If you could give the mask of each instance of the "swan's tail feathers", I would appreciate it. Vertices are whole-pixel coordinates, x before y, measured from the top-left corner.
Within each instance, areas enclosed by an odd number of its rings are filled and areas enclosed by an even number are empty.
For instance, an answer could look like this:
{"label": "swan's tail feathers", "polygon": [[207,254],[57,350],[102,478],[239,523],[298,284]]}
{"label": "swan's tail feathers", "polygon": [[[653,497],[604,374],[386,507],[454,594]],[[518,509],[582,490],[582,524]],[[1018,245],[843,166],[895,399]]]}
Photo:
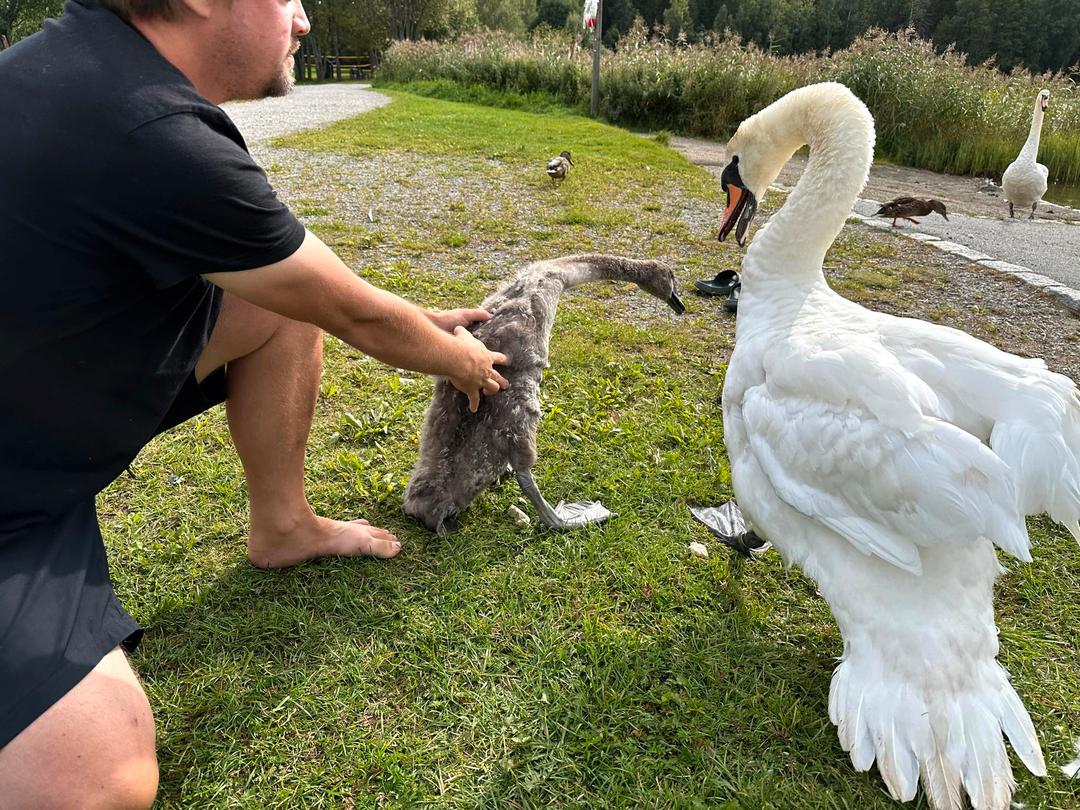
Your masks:
{"label": "swan's tail feathers", "polygon": [[982,663],[971,662],[973,675],[962,692],[941,679],[939,671],[919,671],[917,679],[910,659],[903,666],[887,667],[879,654],[861,655],[846,653],[834,673],[829,698],[829,717],[837,727],[841,746],[848,751],[855,769],[865,772],[875,763],[892,797],[900,802],[914,799],[920,780],[933,810],[961,810],[965,791],[974,810],[1008,810],[1015,785],[1003,733],[1027,768],[1040,777],[1047,772],[1031,719],[1010,683],[1006,672],[994,661]]}

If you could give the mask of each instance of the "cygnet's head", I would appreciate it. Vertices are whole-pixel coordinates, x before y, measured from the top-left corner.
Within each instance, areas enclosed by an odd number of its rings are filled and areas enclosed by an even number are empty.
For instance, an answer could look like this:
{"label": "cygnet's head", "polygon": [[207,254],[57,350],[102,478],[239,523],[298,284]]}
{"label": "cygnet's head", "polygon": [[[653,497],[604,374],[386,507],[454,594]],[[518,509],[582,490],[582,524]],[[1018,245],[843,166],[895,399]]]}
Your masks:
{"label": "cygnet's head", "polygon": [[675,313],[680,315],[685,312],[685,307],[678,295],[675,276],[672,268],[661,262],[648,262],[643,264],[631,279],[644,291],[666,302]]}

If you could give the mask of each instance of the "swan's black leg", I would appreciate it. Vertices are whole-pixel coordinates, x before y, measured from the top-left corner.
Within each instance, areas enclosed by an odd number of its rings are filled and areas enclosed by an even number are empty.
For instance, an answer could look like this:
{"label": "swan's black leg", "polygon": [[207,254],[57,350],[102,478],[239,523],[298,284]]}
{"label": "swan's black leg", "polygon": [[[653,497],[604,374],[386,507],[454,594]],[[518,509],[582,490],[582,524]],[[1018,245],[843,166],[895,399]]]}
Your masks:
{"label": "swan's black leg", "polygon": [[522,470],[515,473],[519,484],[523,492],[532,503],[539,513],[540,520],[545,526],[555,529],[567,529],[572,525],[558,516],[541,494],[530,471]]}

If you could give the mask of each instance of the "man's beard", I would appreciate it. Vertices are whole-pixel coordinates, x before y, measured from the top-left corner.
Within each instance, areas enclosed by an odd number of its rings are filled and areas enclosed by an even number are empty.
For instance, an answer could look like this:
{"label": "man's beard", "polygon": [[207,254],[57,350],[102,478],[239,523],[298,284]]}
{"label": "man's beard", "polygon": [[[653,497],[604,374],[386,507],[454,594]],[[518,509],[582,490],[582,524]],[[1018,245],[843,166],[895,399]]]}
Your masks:
{"label": "man's beard", "polygon": [[291,68],[282,67],[281,71],[266,87],[260,98],[275,97],[281,97],[286,95],[293,89],[296,79],[295,71],[300,51],[300,41],[294,38],[291,53],[293,60]]}
{"label": "man's beard", "polygon": [[290,93],[294,86],[295,82],[295,73],[291,70],[283,69],[266,87],[260,97],[262,98],[273,97],[281,97]]}

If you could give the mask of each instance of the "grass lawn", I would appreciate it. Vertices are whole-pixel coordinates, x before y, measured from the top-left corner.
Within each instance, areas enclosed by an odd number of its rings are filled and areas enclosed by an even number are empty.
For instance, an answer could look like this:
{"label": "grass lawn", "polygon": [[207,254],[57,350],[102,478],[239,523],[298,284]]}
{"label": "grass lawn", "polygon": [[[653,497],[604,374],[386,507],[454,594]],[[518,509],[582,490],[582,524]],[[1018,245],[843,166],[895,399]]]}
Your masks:
{"label": "grass lawn", "polygon": [[[309,499],[322,515],[368,518],[403,538],[404,551],[395,561],[327,560],[273,573],[255,570],[245,562],[245,487],[220,408],[154,441],[99,501],[118,595],[148,631],[134,659],[158,718],[162,773],[160,807],[265,808],[460,807],[892,808],[877,773],[855,774],[826,716],[829,677],[842,640],[812,582],[785,569],[775,552],[743,565],[691,520],[686,504],[717,504],[731,495],[718,402],[734,324],[718,303],[689,294],[693,279],[738,266],[741,250],[714,240],[722,200],[714,179],[659,143],[572,115],[501,110],[394,92],[390,106],[322,131],[279,141],[269,171],[281,195],[363,277],[430,307],[474,305],[525,261],[575,252],[600,251],[663,258],[676,266],[689,312],[679,319],[662,303],[624,286],[594,285],[564,296],[552,338],[535,475],[548,499],[600,498],[618,516],[603,525],[565,534],[514,525],[507,508],[526,505],[512,481],[485,493],[462,518],[459,534],[439,540],[408,520],[399,508],[433,383],[423,376],[385,367],[331,338],[308,458]],[[1080,808],[1080,784],[1059,774],[1080,731],[1080,552],[1062,529],[1034,520],[1035,565],[1009,567],[998,588],[1002,657],[1035,721],[1052,774],[1045,782],[1031,778],[1015,762],[1026,808]],[[829,256],[846,296],[879,299],[915,273],[880,236],[849,229]],[[558,189],[543,175],[545,161],[565,148],[576,167]],[[692,540],[711,547],[708,560],[687,553]]]}

